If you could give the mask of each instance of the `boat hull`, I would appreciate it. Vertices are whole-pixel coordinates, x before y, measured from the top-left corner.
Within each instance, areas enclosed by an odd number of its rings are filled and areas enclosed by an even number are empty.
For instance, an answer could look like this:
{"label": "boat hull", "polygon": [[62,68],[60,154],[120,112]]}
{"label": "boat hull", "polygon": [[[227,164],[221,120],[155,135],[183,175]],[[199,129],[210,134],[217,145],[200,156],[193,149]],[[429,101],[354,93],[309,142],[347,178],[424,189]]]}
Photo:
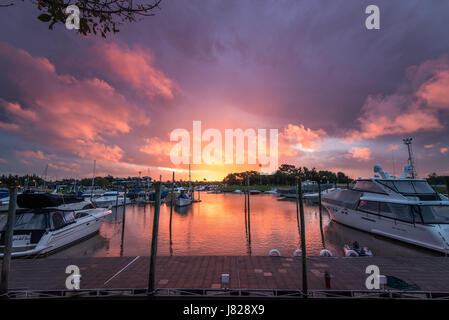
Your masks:
{"label": "boat hull", "polygon": [[445,253],[449,253],[449,225],[435,224],[414,224],[372,214],[342,207],[337,205],[328,203],[323,198],[322,203],[329,213],[332,220],[350,227],[374,234],[422,247],[432,250]]}
{"label": "boat hull", "polygon": [[175,202],[175,205],[179,207],[187,206],[191,204],[192,202],[192,200],[190,199],[181,198],[177,198]]}

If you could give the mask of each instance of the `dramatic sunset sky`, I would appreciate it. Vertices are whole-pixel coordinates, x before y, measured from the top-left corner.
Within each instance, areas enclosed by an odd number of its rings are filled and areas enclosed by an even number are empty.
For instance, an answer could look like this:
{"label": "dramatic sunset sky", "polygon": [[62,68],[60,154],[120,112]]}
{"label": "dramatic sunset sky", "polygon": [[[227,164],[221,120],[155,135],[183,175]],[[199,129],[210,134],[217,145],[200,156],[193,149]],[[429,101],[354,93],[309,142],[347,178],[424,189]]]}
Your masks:
{"label": "dramatic sunset sky", "polygon": [[[174,167],[178,178],[187,178],[186,165],[174,166],[170,161],[170,132],[178,127],[192,131],[192,120],[201,120],[204,128],[279,129],[279,162],[346,172],[354,178],[372,175],[372,166],[378,162],[388,171],[393,171],[393,157],[397,174],[408,158],[402,138],[413,137],[418,175],[424,176],[432,172],[449,174],[449,1],[357,1],[335,1],[163,0],[155,15],[137,23],[122,25],[120,33],[103,38],[96,36],[84,37],[57,24],[53,31],[37,19],[39,12],[29,1],[17,2],[15,6],[0,9],[0,173],[34,173],[42,175],[47,163],[49,178],[86,177],[92,174],[93,159],[97,160],[97,175],[137,176],[138,172],[168,179]],[[241,171],[258,166],[192,165],[192,179],[221,179],[228,171]],[[381,30],[366,30],[365,25],[365,7],[376,3],[380,8]]]}

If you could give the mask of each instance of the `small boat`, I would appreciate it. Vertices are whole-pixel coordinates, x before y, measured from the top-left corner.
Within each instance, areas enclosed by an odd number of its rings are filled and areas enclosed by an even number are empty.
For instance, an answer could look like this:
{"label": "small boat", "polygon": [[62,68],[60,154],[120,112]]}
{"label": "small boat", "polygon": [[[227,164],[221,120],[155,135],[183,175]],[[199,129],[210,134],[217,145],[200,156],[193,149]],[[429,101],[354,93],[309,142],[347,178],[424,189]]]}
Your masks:
{"label": "small boat", "polygon": [[[22,194],[17,197],[17,204],[23,209],[16,210],[16,221],[14,226],[12,250],[12,256],[17,257],[32,256],[46,254],[73,244],[92,235],[98,231],[104,220],[111,212],[110,210],[95,207],[91,202],[78,198],[78,199],[51,194]],[[6,225],[0,231],[0,258],[4,254],[5,237],[4,237]]]}
{"label": "small boat", "polygon": [[187,194],[183,193],[181,193],[181,194],[175,201],[175,205],[179,207],[187,206],[191,204],[192,203],[192,199]]}
{"label": "small boat", "polygon": [[264,191],[265,194],[277,194],[277,191],[273,189],[273,190]]}
{"label": "small boat", "polygon": [[[123,193],[119,193],[116,191],[108,191],[98,198],[94,198],[92,201],[95,205],[97,207],[106,208],[116,206],[116,205],[121,206],[125,203],[124,195]],[[126,204],[130,204],[131,200],[127,197],[126,200]],[[118,194],[118,198],[117,200],[117,196]]]}
{"label": "small boat", "polygon": [[250,190],[250,194],[253,195],[259,194],[262,193],[261,191],[257,190]]}
{"label": "small boat", "polygon": [[235,193],[240,193],[238,194],[242,193],[242,191],[238,189],[233,192]]}
{"label": "small boat", "polygon": [[358,243],[356,242],[354,242],[351,246],[347,244],[344,245],[343,249],[346,257],[368,256],[373,256],[373,254],[371,250],[367,247],[360,247]]}

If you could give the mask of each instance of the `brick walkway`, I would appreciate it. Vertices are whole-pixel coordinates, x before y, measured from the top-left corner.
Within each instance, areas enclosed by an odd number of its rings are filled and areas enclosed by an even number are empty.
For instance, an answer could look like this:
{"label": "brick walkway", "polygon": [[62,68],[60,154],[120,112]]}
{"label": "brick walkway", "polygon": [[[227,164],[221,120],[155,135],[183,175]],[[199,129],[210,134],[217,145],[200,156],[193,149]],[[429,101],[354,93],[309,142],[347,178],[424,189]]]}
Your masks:
{"label": "brick walkway", "polygon": [[[230,273],[230,283],[228,287],[234,289],[302,289],[301,258],[272,257],[264,256],[177,256],[171,257],[161,256],[157,258],[156,288],[220,288],[220,274]],[[81,272],[81,289],[118,288],[147,288],[149,257],[111,258],[42,259],[26,260],[13,260],[11,265],[10,290],[50,290],[65,289],[66,275],[65,270],[68,265],[77,265]],[[373,264],[379,266],[381,274],[395,276],[409,283],[418,285],[422,291],[449,291],[449,258],[439,257],[420,258],[370,257],[347,258],[343,257],[311,257],[307,259],[308,265],[308,279],[309,289],[324,289],[324,272],[328,271],[332,278],[332,289],[347,290],[365,290],[366,266]]]}

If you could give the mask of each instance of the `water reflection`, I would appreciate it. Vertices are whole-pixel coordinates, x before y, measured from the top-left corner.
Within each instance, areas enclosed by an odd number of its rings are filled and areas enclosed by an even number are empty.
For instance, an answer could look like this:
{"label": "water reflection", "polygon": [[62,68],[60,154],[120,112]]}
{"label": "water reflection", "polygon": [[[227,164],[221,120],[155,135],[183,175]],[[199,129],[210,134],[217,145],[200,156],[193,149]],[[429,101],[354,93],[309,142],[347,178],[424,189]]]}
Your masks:
{"label": "water reflection", "polygon": [[[158,255],[267,255],[271,249],[277,249],[285,256],[291,256],[295,250],[300,248],[300,230],[297,217],[295,201],[281,201],[274,195],[263,194],[251,196],[250,207],[250,239],[245,227],[244,194],[213,194],[201,193],[201,201],[186,207],[173,207],[171,229],[170,225],[170,204],[161,204],[159,226]],[[49,257],[71,257],[94,256],[100,257],[150,255],[154,205],[131,205],[126,207],[125,227],[122,229],[123,209],[114,210],[101,227],[99,234]],[[357,241],[360,245],[370,247],[375,255],[390,256],[430,256],[439,254],[412,246],[373,235],[341,225],[330,220],[327,210],[323,209],[321,220],[318,206],[305,203],[306,242],[308,255],[318,255],[323,248],[329,249],[333,254],[339,256],[343,255],[343,245]]]}

